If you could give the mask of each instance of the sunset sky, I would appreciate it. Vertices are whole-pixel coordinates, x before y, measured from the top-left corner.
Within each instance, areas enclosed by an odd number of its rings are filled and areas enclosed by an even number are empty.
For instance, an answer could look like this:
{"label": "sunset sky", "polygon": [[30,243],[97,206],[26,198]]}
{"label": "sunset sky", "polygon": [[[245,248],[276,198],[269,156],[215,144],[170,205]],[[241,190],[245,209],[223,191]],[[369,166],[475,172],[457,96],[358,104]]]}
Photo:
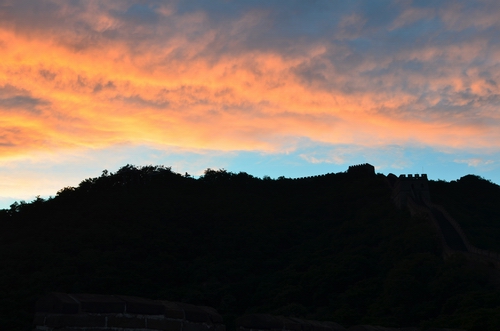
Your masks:
{"label": "sunset sky", "polygon": [[452,180],[473,173],[500,184],[500,1],[312,1],[247,1],[11,0],[0,0],[0,208],[7,208],[15,200],[32,201],[36,195],[53,196],[63,187],[76,185],[85,178],[99,176],[105,168],[113,173],[125,164],[171,166],[173,171],[200,176],[206,168],[244,171],[259,177],[300,177],[347,170],[349,165],[369,162],[381,173],[427,173],[430,179]]}

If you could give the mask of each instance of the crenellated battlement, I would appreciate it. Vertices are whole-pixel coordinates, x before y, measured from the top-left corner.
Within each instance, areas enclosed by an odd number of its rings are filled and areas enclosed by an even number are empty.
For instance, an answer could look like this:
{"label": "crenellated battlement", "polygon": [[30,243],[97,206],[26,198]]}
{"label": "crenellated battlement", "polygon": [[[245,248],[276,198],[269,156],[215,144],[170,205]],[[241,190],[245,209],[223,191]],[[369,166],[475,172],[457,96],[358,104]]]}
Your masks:
{"label": "crenellated battlement", "polygon": [[370,176],[375,175],[375,167],[372,165],[368,163],[363,163],[365,164],[361,164],[349,166],[347,173],[349,174],[365,176]]}
{"label": "crenellated battlement", "polygon": [[421,179],[427,181],[428,179],[427,174],[400,174],[399,179],[417,179],[415,180]]}

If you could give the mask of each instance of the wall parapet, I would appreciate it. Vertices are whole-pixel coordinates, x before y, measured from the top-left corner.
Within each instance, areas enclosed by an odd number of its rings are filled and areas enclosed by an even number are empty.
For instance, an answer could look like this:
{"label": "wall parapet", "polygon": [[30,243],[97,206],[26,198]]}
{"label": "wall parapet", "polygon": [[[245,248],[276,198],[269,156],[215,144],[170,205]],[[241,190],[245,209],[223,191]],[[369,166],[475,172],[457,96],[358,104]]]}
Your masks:
{"label": "wall parapet", "polygon": [[277,316],[266,314],[250,314],[237,318],[235,322],[237,331],[256,331],[263,330],[298,331],[345,331],[346,329],[339,324],[332,322],[322,322],[309,320],[305,320],[291,317]]}
{"label": "wall parapet", "polygon": [[[34,330],[56,331],[226,331],[222,317],[213,307],[199,306],[176,302],[153,300],[136,297],[116,295],[82,294],[69,294],[52,292],[39,299],[36,305],[36,312],[34,322]],[[421,331],[417,327],[406,328],[392,328],[363,325],[353,326],[348,329],[334,322],[308,320],[296,318],[263,314],[252,314],[239,317],[235,322],[237,331],[384,331]],[[429,329],[435,331],[452,329]]]}
{"label": "wall parapet", "polygon": [[430,207],[433,207],[439,210],[445,217],[457,232],[466,246],[468,252],[485,257],[491,259],[498,260],[500,264],[500,253],[492,251],[480,249],[475,246],[471,244],[462,228],[458,223],[442,206],[432,203],[425,201],[425,204]]}
{"label": "wall parapet", "polygon": [[54,331],[52,330],[81,331],[93,330],[98,331],[118,330],[179,331],[225,331],[222,317],[215,309],[208,307],[191,305],[183,303],[151,300],[137,297],[114,295],[82,294],[50,293],[37,301],[34,323],[35,330]]}
{"label": "wall parapet", "polygon": [[[418,327],[404,327],[400,328],[365,325],[355,325],[347,329],[339,324],[332,322],[317,321],[300,319],[291,317],[277,316],[266,314],[252,314],[242,316],[235,321],[237,331],[421,331],[422,329]],[[464,331],[466,330],[432,328],[427,331]]]}
{"label": "wall parapet", "polygon": [[[415,327],[404,327],[400,328],[388,327],[373,326],[367,325],[357,325],[359,326],[354,326],[348,329],[348,331],[419,331],[422,329]],[[464,331],[466,330],[458,329],[452,329],[432,328],[428,328],[430,329],[426,329],[426,331]]]}

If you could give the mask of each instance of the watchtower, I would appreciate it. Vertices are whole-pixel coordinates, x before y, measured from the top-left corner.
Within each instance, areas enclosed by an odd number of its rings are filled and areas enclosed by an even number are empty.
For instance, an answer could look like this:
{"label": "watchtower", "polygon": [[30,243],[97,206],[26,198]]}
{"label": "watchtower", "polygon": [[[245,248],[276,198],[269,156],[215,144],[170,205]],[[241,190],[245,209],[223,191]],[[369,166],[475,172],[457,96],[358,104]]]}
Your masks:
{"label": "watchtower", "polygon": [[372,164],[364,163],[366,164],[362,164],[349,166],[347,173],[352,175],[361,176],[374,176],[375,174],[375,168]]}
{"label": "watchtower", "polygon": [[395,184],[392,198],[396,205],[400,208],[406,205],[408,198],[410,198],[415,202],[419,204],[424,203],[424,201],[430,201],[430,195],[429,190],[428,179],[426,174],[420,174],[411,175],[413,174],[405,175],[400,175]]}

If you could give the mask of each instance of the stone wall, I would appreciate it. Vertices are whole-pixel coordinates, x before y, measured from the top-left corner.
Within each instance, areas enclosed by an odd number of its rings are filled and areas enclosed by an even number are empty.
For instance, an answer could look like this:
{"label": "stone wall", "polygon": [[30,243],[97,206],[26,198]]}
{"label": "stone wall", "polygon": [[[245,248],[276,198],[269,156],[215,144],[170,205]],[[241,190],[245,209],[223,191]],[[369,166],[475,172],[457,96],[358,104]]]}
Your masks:
{"label": "stone wall", "polygon": [[430,196],[427,175],[401,175],[396,179],[395,175],[391,174],[387,176],[387,181],[393,190],[392,200],[399,208],[408,207],[413,216],[417,214],[431,220],[433,224],[437,229],[440,237],[443,248],[443,255],[448,256],[452,255],[457,252],[448,246],[444,237],[443,232],[433,214],[432,210],[435,209],[439,211],[455,230],[461,239],[466,248],[467,252],[462,252],[468,254],[472,257],[482,258],[494,263],[498,267],[500,267],[500,253],[480,249],[471,244],[468,239],[463,230],[456,220],[441,206],[430,202]]}
{"label": "stone wall", "polygon": [[323,322],[299,319],[297,318],[289,318],[281,316],[276,316],[265,314],[249,314],[251,315],[246,315],[239,318],[235,321],[237,331],[270,331],[268,330],[276,331],[280,330],[281,331],[345,331],[346,329],[337,323],[331,322]]}
{"label": "stone wall", "polygon": [[[360,326],[355,326],[348,329],[348,331],[420,331],[421,329],[414,327],[395,328],[387,327],[374,326],[364,325],[358,325]],[[426,331],[463,331],[465,330],[452,329],[432,328],[428,328],[430,329],[426,329]]]}
{"label": "stone wall", "polygon": [[[34,322],[34,330],[55,331],[178,331],[226,331],[221,315],[213,308],[180,303],[117,295],[80,294],[50,293],[37,301]],[[366,325],[352,326],[349,330],[334,322],[316,321],[264,314],[250,314],[237,318],[235,322],[236,331],[420,331],[420,328],[390,328]],[[429,329],[433,331],[454,331],[450,329]]]}
{"label": "stone wall", "polygon": [[442,257],[445,259],[456,253],[447,245],[443,232],[438,223],[434,218],[430,209],[424,205],[418,204],[411,199],[407,199],[407,206],[411,213],[412,217],[418,216],[428,220],[435,230],[438,235],[439,241],[441,243],[442,251]]}
{"label": "stone wall", "polygon": [[328,173],[330,174],[325,174],[310,176],[301,177],[295,178],[291,178],[291,180],[296,181],[313,180],[322,179],[329,176],[334,175],[333,173]]}
{"label": "stone wall", "polygon": [[[324,322],[279,316],[275,316],[266,314],[249,314],[236,319],[236,331],[421,331],[422,329],[415,327],[394,328],[368,325],[361,325],[353,326],[347,329],[337,323],[331,322]],[[466,330],[446,329],[440,329],[432,328],[425,331],[464,331]]]}
{"label": "stone wall", "polygon": [[49,293],[37,302],[34,322],[35,330],[85,331],[90,330],[96,331],[121,330],[140,330],[195,331],[226,331],[222,318],[214,308],[164,301],[158,301],[134,297],[115,295]]}
{"label": "stone wall", "polygon": [[470,243],[466,235],[460,225],[456,221],[442,206],[434,204],[428,202],[425,204],[435,208],[441,211],[446,218],[455,229],[462,239],[469,252],[475,254],[480,255],[486,257],[490,259],[498,260],[500,263],[500,254],[496,252],[481,249],[476,247]]}

